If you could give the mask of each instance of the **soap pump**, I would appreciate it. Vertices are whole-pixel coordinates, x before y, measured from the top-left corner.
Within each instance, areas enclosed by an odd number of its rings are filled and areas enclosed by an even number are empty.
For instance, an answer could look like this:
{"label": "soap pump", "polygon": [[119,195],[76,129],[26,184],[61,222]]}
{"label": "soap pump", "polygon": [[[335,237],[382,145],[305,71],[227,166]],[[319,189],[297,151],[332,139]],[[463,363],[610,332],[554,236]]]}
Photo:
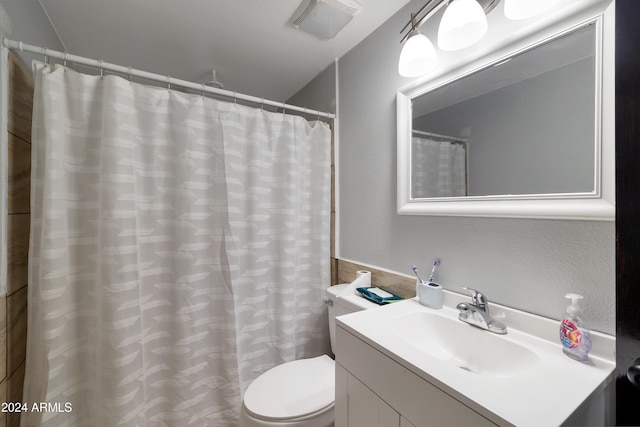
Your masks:
{"label": "soap pump", "polygon": [[565,297],[571,300],[571,304],[567,308],[566,313],[560,325],[560,340],[562,344],[564,353],[568,356],[578,361],[585,362],[588,360],[588,354],[591,349],[592,345],[590,334],[580,316],[583,312],[578,303],[584,296],[574,293],[568,293]]}

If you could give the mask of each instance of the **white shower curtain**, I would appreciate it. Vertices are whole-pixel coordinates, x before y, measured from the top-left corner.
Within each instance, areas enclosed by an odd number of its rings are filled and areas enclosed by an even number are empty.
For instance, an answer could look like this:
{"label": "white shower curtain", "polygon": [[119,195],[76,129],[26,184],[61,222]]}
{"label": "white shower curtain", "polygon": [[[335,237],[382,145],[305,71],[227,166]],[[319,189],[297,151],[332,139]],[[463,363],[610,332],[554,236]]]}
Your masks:
{"label": "white shower curtain", "polygon": [[467,196],[466,160],[465,148],[462,144],[445,140],[413,136],[411,151],[411,198],[450,197]]}
{"label": "white shower curtain", "polygon": [[279,362],[321,354],[326,348],[327,334],[321,295],[329,280],[330,129],[325,123],[308,123],[304,119],[137,84],[115,76],[87,76],[56,65],[34,64],[35,81],[32,174],[32,219],[29,274],[29,323],[24,400],[28,405],[47,403],[50,410],[23,412],[21,426],[236,426],[242,393],[253,377]]}

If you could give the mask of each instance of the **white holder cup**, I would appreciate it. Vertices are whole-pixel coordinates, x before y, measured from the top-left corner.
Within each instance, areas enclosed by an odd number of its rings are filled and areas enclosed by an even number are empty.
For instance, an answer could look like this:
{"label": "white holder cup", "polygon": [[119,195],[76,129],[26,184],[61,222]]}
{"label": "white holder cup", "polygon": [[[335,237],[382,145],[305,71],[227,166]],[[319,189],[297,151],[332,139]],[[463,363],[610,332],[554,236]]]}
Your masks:
{"label": "white holder cup", "polygon": [[418,300],[420,304],[430,308],[437,309],[442,308],[443,304],[444,295],[442,286],[440,284],[433,282],[426,282],[417,280],[417,292]]}

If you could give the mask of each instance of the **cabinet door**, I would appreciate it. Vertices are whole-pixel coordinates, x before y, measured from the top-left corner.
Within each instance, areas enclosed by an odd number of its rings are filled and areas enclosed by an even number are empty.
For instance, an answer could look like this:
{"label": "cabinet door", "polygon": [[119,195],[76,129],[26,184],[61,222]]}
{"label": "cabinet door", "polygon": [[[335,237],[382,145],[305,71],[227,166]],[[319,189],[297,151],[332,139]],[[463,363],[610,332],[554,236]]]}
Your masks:
{"label": "cabinet door", "polygon": [[390,426],[397,427],[395,426],[401,427],[400,420],[400,415],[390,406],[385,402],[379,399],[378,405],[379,421],[378,427],[385,427]]}
{"label": "cabinet door", "polygon": [[361,382],[352,375],[348,374],[348,427],[399,427],[400,423],[400,415],[381,399]]}
{"label": "cabinet door", "polygon": [[415,427],[414,425],[405,418],[401,416],[400,419],[400,427]]}
{"label": "cabinet door", "polygon": [[[335,427],[400,427],[400,417],[398,413],[340,365],[336,363],[336,391],[335,414]],[[409,423],[405,427],[412,427]]]}
{"label": "cabinet door", "polygon": [[335,427],[348,427],[348,378],[349,374],[343,366],[336,362],[335,367],[335,404],[334,408],[335,414]]}

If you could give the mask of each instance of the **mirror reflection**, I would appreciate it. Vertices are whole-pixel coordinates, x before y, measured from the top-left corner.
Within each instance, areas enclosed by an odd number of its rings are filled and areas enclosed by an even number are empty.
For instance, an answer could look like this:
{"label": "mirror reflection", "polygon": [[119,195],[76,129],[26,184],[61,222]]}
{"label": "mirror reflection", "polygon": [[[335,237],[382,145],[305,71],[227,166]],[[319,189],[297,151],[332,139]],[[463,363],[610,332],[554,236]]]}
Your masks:
{"label": "mirror reflection", "polygon": [[444,85],[412,99],[412,121],[410,198],[415,199],[449,197],[593,193],[596,189],[596,153],[598,145],[596,137],[597,94],[596,89],[596,29],[593,23],[498,63]]}

